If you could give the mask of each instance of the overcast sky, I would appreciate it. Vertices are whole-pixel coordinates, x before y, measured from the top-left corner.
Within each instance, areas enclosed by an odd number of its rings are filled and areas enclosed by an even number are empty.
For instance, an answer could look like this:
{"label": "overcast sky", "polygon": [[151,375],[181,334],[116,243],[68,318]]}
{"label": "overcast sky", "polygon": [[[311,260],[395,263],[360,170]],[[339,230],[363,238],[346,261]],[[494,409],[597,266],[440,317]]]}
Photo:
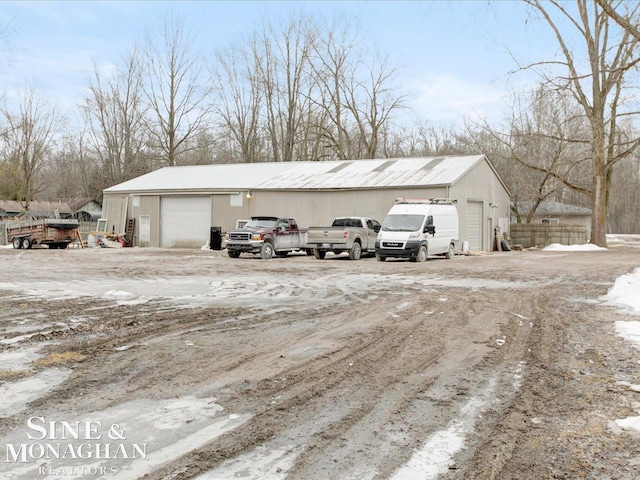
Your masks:
{"label": "overcast sky", "polygon": [[0,65],[0,86],[9,96],[16,85],[37,83],[64,107],[69,108],[82,99],[93,61],[102,66],[118,63],[121,56],[134,42],[143,38],[145,30],[159,25],[171,10],[178,13],[205,52],[231,44],[252,31],[261,17],[278,19],[297,11],[326,16],[336,15],[350,21],[369,45],[389,54],[400,70],[398,82],[408,96],[408,103],[416,117],[438,124],[460,123],[465,116],[496,118],[503,109],[501,98],[508,88],[518,88],[524,77],[510,77],[508,73],[516,68],[509,50],[523,61],[536,60],[553,55],[557,46],[551,41],[543,41],[540,33],[546,31],[535,22],[527,21],[527,13],[522,1],[477,1],[460,2],[400,1],[307,1],[303,2],[247,1],[164,1],[40,2],[34,1],[0,2],[0,24],[8,24],[9,49]]}

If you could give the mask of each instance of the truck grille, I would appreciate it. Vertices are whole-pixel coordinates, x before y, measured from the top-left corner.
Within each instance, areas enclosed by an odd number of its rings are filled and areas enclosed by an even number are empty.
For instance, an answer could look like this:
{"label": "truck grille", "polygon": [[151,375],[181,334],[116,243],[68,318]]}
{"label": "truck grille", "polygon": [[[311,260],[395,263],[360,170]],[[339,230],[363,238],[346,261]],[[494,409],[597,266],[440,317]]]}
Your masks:
{"label": "truck grille", "polygon": [[383,247],[396,248],[401,248],[403,247],[403,243],[401,242],[383,242]]}
{"label": "truck grille", "polygon": [[230,232],[229,237],[230,240],[237,241],[249,241],[251,236],[251,234],[250,233],[238,232]]}

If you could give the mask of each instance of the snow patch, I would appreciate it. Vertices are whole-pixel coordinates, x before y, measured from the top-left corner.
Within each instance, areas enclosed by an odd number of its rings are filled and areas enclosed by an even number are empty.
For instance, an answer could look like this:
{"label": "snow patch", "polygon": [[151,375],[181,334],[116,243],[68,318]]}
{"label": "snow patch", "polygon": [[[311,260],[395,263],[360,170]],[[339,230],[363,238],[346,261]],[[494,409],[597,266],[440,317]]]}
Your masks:
{"label": "snow patch", "polygon": [[13,382],[8,382],[0,386],[0,417],[8,417],[26,409],[29,403],[39,398],[48,392],[53,390],[67,379],[70,375],[72,371],[68,369],[50,369],[41,372],[31,377]]}
{"label": "snow patch", "polygon": [[[99,471],[106,469],[110,476],[119,480],[134,480],[153,472],[162,466],[238,427],[251,418],[251,414],[236,414],[221,416],[223,407],[215,403],[216,398],[197,398],[192,395],[176,399],[152,400],[147,399],[130,401],[105,410],[96,411],[79,418],[56,418],[56,420],[90,422],[98,422],[107,432],[114,424],[125,437],[115,443],[122,443],[126,446],[146,446],[146,458],[136,457],[99,458],[89,465],[85,458],[48,459],[46,465],[54,471],[66,470],[65,478],[89,478],[81,473],[81,469]],[[38,478],[42,480],[55,480],[59,475],[48,475],[48,467],[44,476],[39,471],[42,461],[36,461],[29,463],[0,463],[0,479],[5,477],[18,480]],[[0,444],[6,445],[11,444],[20,445],[25,443],[27,426],[12,430],[10,435],[0,440]],[[81,438],[64,441],[73,445],[77,449],[89,440]],[[115,476],[110,473],[113,469],[117,470]],[[76,467],[76,474],[72,474],[73,467]]]}
{"label": "snow patch", "polygon": [[564,251],[562,252],[571,251],[607,251],[607,248],[597,246],[593,244],[573,245],[564,245],[556,243],[547,246],[542,249],[542,251]]}
{"label": "snow patch", "polygon": [[287,473],[292,467],[296,459],[302,451],[304,447],[292,447],[281,449],[269,449],[263,445],[246,454],[225,461],[217,468],[204,473],[194,478],[194,480],[226,480],[234,478],[241,478],[267,480],[282,480],[287,477]]}
{"label": "snow patch", "polygon": [[640,268],[636,268],[633,272],[617,278],[611,290],[603,298],[607,304],[622,307],[629,310],[634,313],[640,313]]}
{"label": "snow patch", "polygon": [[493,396],[497,380],[493,378],[483,394],[473,398],[463,407],[457,419],[452,421],[446,430],[437,432],[428,439],[420,451],[416,452],[405,466],[401,467],[390,480],[424,480],[435,479],[441,474],[448,471],[449,467],[453,462],[453,457],[463,446],[467,437],[473,430],[476,420],[480,417],[481,413],[488,405]]}

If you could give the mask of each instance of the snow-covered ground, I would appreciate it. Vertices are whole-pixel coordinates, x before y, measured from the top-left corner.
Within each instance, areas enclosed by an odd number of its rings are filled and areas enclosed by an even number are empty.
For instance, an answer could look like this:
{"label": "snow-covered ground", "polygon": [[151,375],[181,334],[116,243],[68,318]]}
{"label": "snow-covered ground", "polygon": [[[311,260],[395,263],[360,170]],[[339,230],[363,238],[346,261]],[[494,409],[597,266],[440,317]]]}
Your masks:
{"label": "snow-covered ground", "polygon": [[[206,277],[139,279],[119,280],[117,288],[78,280],[51,282],[0,282],[0,289],[25,293],[35,298],[54,300],[89,297],[120,305],[155,303],[161,308],[183,308],[242,302],[248,306],[277,309],[291,304],[291,299],[299,297],[317,306],[332,303],[334,298],[353,297],[349,292],[358,291],[360,296],[375,298],[381,285],[393,284],[416,291],[435,286],[473,288],[526,288],[526,284],[498,280],[470,279],[463,281],[417,275],[387,275],[386,274],[325,275],[322,280],[285,277],[275,282],[273,277],[255,277],[248,283],[245,276],[232,274],[215,280]],[[86,419],[107,426],[118,424],[120,432],[127,434],[129,444],[144,445],[153,442],[155,449],[145,458],[122,460],[117,478],[137,478],[239,426],[250,418],[250,413],[227,412],[212,399],[185,397],[172,402],[149,400],[129,402],[105,411],[94,412]],[[433,434],[407,464],[396,472],[395,479],[413,479],[416,472],[422,472],[421,478],[435,478],[447,469],[473,429],[475,420],[489,405],[495,385],[488,385],[486,395],[472,399],[460,413],[460,419],[444,430]],[[278,451],[256,449],[240,457],[226,461],[217,469],[198,477],[203,480],[239,477],[272,480],[284,478],[301,452],[300,446]],[[28,402],[54,388],[66,379],[70,372],[62,369],[49,369],[31,378],[0,384],[0,416],[7,416],[21,411]],[[602,302],[634,315],[640,315],[640,267],[617,279]],[[83,459],[67,460],[49,463],[53,470],[44,475],[38,471],[39,464],[0,466],[0,476],[19,479],[38,478],[45,480],[58,478],[61,470],[65,470],[65,478],[75,478],[68,473],[75,467],[101,468],[100,461],[88,466]],[[34,348],[11,349],[0,352],[0,363],[5,371],[19,370],[41,356]],[[640,350],[640,321],[616,321],[615,332]],[[589,244],[569,246],[551,245],[544,251],[591,251],[596,253],[607,250]],[[615,420],[611,427],[640,431],[640,404],[637,411],[639,416]],[[640,236],[616,236],[609,239],[611,245],[631,245],[635,238],[640,246]],[[0,445],[23,444],[26,440],[14,436],[1,439]],[[14,323],[3,325],[0,334],[25,327]],[[640,385],[625,384],[630,389],[640,391]]]}

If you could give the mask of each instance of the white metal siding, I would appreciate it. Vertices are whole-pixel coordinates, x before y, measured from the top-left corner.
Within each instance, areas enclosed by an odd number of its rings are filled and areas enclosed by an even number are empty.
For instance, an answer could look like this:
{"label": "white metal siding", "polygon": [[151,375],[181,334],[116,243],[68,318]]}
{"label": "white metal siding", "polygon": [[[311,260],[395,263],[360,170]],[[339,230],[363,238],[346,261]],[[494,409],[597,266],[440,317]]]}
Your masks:
{"label": "white metal siding", "polygon": [[483,203],[481,202],[468,200],[467,203],[466,226],[467,238],[470,250],[481,251],[482,249],[482,211]]}
{"label": "white metal siding", "polygon": [[164,196],[161,200],[160,225],[161,248],[181,247],[185,248],[202,247],[209,240],[211,223],[211,196],[175,197]]}

